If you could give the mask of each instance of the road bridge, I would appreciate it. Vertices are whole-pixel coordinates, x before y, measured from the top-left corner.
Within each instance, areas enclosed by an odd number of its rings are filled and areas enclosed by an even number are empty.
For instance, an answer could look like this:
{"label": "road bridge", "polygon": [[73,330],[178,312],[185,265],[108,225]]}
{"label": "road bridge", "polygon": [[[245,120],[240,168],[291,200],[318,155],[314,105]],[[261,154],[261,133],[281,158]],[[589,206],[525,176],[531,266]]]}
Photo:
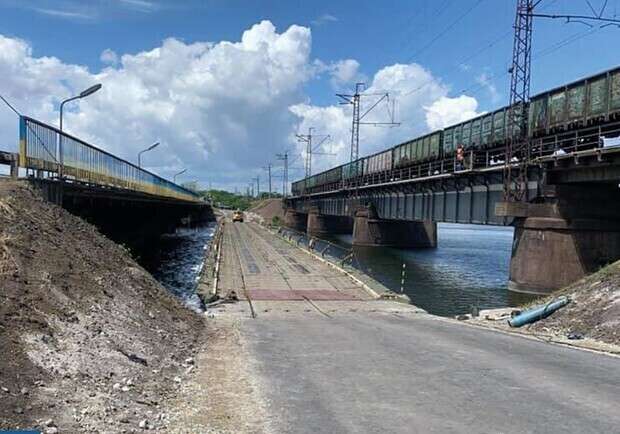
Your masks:
{"label": "road bridge", "polygon": [[213,218],[211,206],[194,192],[101,149],[87,142],[33,118],[21,116],[19,123],[19,153],[15,154],[5,152],[0,154],[0,163],[11,165],[11,175],[15,177],[22,176],[40,189],[45,198],[64,207],[73,213],[86,219],[97,226],[107,235],[116,240],[133,244],[145,242],[173,229],[180,224],[193,224]]}
{"label": "road bridge", "polygon": [[[515,231],[510,272],[510,288],[519,291],[545,293],[570,283],[620,257],[620,189],[620,147],[600,145],[609,143],[606,138],[620,136],[620,123],[609,123],[533,138],[529,144],[529,164],[524,167],[519,161],[505,162],[503,148],[468,151],[463,168],[459,167],[452,157],[333,182],[286,199],[285,225],[319,236],[331,233],[351,233],[354,245],[367,245],[407,247],[436,247],[436,223],[443,222],[515,226]],[[507,164],[511,164],[513,173],[527,169],[526,202],[504,202],[504,176]]]}

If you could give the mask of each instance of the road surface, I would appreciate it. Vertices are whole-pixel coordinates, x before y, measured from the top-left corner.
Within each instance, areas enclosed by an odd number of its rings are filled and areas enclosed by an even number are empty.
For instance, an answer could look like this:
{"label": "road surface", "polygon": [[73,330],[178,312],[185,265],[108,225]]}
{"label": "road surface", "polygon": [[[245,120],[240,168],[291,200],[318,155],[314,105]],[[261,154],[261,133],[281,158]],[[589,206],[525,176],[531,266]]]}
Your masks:
{"label": "road surface", "polygon": [[[262,295],[252,303],[256,317],[252,319],[247,301],[223,307],[217,312],[216,323],[222,326],[234,317],[244,342],[245,374],[257,377],[266,414],[260,430],[279,433],[437,433],[456,432],[520,433],[525,432],[620,433],[620,358],[555,345],[528,338],[470,326],[463,323],[430,315],[412,306],[385,301],[369,300],[368,293],[331,269],[261,228],[244,223],[226,227],[228,263],[223,265],[223,286],[233,286],[230,267],[240,270],[247,294]],[[312,296],[311,290],[322,289],[319,299],[297,299],[289,293],[298,289]],[[347,296],[325,297],[326,290]],[[276,290],[288,295],[280,297]]]}

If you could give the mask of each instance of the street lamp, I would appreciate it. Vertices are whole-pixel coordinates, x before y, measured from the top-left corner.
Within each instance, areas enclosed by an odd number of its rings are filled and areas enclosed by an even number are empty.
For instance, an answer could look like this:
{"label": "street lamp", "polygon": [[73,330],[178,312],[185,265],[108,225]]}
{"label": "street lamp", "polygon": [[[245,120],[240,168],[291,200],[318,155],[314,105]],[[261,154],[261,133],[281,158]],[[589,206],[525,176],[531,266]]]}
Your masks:
{"label": "street lamp", "polygon": [[186,172],[187,170],[188,169],[183,169],[183,170],[177,173],[173,176],[173,182],[176,183],[176,177]]}
{"label": "street lamp", "polygon": [[60,103],[60,130],[62,133],[63,127],[63,112],[64,104],[68,102],[86,97],[98,91],[102,86],[102,84],[96,84],[83,91],[79,95],[66,99]]}
{"label": "street lamp", "polygon": [[[60,105],[60,114],[59,127],[61,134],[63,130],[63,111],[64,105],[68,102],[86,97],[98,91],[102,86],[102,84],[96,84],[81,92],[79,95],[63,100]],[[63,154],[63,137],[60,133],[59,140],[59,159],[60,167],[59,174],[62,179],[63,173],[63,165],[64,161]]]}
{"label": "street lamp", "polygon": [[138,153],[138,167],[142,168],[141,167],[141,154],[152,150],[158,146],[159,146],[160,142],[156,142],[144,150],[143,150]]}

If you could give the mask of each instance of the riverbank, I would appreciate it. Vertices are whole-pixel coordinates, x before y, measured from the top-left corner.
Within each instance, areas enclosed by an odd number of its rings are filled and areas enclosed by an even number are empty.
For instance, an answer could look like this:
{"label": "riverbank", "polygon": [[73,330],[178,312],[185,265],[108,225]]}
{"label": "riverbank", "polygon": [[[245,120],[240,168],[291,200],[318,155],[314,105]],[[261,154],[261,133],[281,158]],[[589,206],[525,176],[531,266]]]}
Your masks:
{"label": "riverbank", "polygon": [[159,283],[132,259],[126,250],[100,234],[96,228],[62,209],[43,200],[26,182],[4,181],[0,182],[0,348],[0,429],[38,428],[48,432],[133,432],[149,427],[165,430],[168,424],[166,401],[174,396],[194,365],[193,355],[205,344],[205,318],[186,308]]}
{"label": "riverbank", "polygon": [[[620,355],[620,260],[585,278],[561,290],[518,308],[511,308],[481,311],[479,317],[469,319],[472,323],[495,328],[510,332],[528,335],[561,344],[602,351]],[[515,329],[509,328],[507,321],[512,311],[521,311],[536,305],[545,305],[559,297],[568,297],[571,302],[551,315],[532,324]]]}

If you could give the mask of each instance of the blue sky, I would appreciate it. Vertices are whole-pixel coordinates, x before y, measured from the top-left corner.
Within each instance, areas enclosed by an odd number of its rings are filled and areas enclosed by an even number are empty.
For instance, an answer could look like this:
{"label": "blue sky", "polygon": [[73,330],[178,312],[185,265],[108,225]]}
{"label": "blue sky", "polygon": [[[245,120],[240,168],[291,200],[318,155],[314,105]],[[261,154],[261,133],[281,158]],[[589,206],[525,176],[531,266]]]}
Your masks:
{"label": "blue sky", "polygon": [[[354,75],[334,85],[334,72],[326,67],[296,84],[295,97],[283,104],[308,104],[317,109],[337,105],[334,93],[351,87],[358,78],[371,83],[379,71],[394,64],[418,64],[432,75],[438,86],[445,88],[432,98],[447,97],[456,98],[463,93],[476,99],[476,112],[489,110],[506,103],[509,78],[506,72],[510,59],[512,44],[511,28],[514,18],[514,0],[320,1],[259,1],[83,0],[0,0],[0,34],[7,38],[20,39],[29,45],[32,58],[55,57],[64,65],[83,66],[95,77],[105,68],[122,66],[102,62],[101,55],[104,50],[112,50],[119,57],[125,54],[136,55],[160,47],[166,38],[174,38],[188,45],[205,42],[217,44],[223,41],[239,42],[244,31],[267,19],[280,35],[294,25],[309,28],[311,43],[306,65],[332,65],[349,58],[360,64]],[[581,24],[566,24],[559,20],[535,19],[532,83],[533,93],[618,65],[617,49],[613,48],[620,40],[620,28],[611,26],[603,29],[590,28]],[[543,0],[538,9],[548,13],[589,13],[587,2],[579,0]],[[320,127],[335,126],[323,114],[310,121],[306,110],[294,127],[303,129],[311,122],[318,122]],[[367,140],[374,140],[368,151],[387,146],[389,140],[398,140],[398,134],[382,137],[370,134]],[[610,0],[605,8],[608,16],[620,11],[620,0]],[[429,128],[430,124],[423,128],[401,129],[403,136]],[[171,165],[183,163],[167,161],[158,170],[173,170]],[[80,131],[97,138],[102,136],[84,126]],[[269,137],[282,142],[276,146],[285,147],[288,133],[279,138]],[[348,132],[329,131],[334,137],[347,136]],[[605,1],[591,0],[593,8],[599,8]],[[212,161],[217,153],[211,149],[210,156]],[[0,84],[0,92],[9,92]],[[231,185],[222,178],[222,185]],[[338,162],[330,159],[326,165]]]}

